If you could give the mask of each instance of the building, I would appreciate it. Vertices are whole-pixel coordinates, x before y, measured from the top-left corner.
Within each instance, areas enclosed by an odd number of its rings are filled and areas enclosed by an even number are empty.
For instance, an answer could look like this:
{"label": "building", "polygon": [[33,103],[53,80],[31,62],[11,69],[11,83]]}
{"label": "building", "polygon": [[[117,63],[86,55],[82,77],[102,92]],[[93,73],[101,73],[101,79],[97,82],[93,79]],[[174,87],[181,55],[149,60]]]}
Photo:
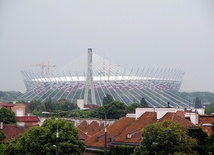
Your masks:
{"label": "building", "polygon": [[[176,122],[187,128],[197,128],[197,126],[190,121],[179,113],[173,112],[166,112],[162,117],[158,119],[158,112],[154,111],[145,111],[142,115],[136,118],[134,117],[125,117],[121,118],[113,124],[107,127],[106,145],[107,150],[111,150],[113,146],[114,147],[119,145],[128,146],[134,148],[139,145],[142,140],[142,133],[146,126],[157,122],[162,122],[168,120],[172,120],[170,121]],[[95,155],[97,153],[93,153],[99,150],[104,150],[105,140],[105,130],[102,130],[85,140],[86,146],[86,150],[85,154]]]}
{"label": "building", "polygon": [[211,115],[200,115],[199,118],[199,126],[209,135],[211,135],[214,121],[214,115],[213,114]]}
{"label": "building", "polygon": [[204,115],[204,110],[203,108],[199,109],[193,108],[186,108],[170,107],[159,107],[155,108],[155,107],[153,108],[136,108],[135,113],[136,114],[127,114],[127,117],[135,117],[135,119],[137,119],[143,114],[146,112],[156,112],[157,114],[157,120],[160,120],[165,114],[170,112],[175,113],[177,113],[179,116],[187,118],[194,124],[197,125],[199,124],[199,117],[202,115]]}
{"label": "building", "polygon": [[92,52],[92,48],[88,48],[88,55],[85,55],[75,60],[60,70],[53,70],[51,64],[40,64],[41,70],[27,70],[21,71],[26,88],[26,93],[20,98],[23,100],[28,100],[39,99],[43,101],[50,97],[54,100],[57,101],[63,98],[69,101],[76,103],[78,99],[82,99],[84,104],[95,104],[101,106],[103,98],[108,94],[112,96],[114,100],[118,100],[128,105],[135,103],[140,103],[141,98],[145,98],[150,107],[165,107],[169,101],[171,106],[180,107],[189,107],[188,102],[172,93],[171,91],[179,91],[182,81],[184,75],[183,71],[175,69],[159,68],[155,69],[155,68],[150,69],[144,68],[135,70],[131,69],[130,71]]}
{"label": "building", "polygon": [[[107,126],[106,133],[107,137],[106,138],[106,145],[107,150],[111,150],[112,148],[120,145],[127,146],[134,148],[139,145],[142,140],[142,133],[146,126],[158,122],[163,122],[168,120],[179,123],[179,124],[188,129],[196,129],[200,127],[209,135],[211,134],[211,130],[213,126],[214,120],[214,115],[204,115],[204,109],[197,109],[173,108],[167,107],[169,108],[137,108],[134,114],[127,114],[126,117],[121,118],[111,125]],[[96,130],[97,132],[90,135],[88,139],[85,140],[86,146],[86,154],[94,155],[96,151],[100,150],[104,150],[105,140],[105,130],[104,129],[100,130]],[[79,127],[83,129],[84,133],[88,133],[92,129],[88,128],[90,125],[83,121]],[[97,128],[94,124],[93,126]]]}
{"label": "building", "polygon": [[9,103],[0,103],[0,109],[3,107],[7,108],[15,113],[16,119],[16,124],[4,124],[4,122],[1,122],[0,129],[1,130],[6,134],[6,139],[3,141],[9,141],[14,138],[18,136],[19,134],[23,133],[29,129],[30,127],[34,126],[38,126],[40,121],[39,117],[37,116],[28,116],[26,113],[25,108],[26,108],[25,104],[21,103],[13,103],[15,104]]}
{"label": "building", "polygon": [[0,109],[3,107],[8,108],[6,109],[12,110],[12,107],[14,107],[14,104],[12,103],[8,103],[0,102]]}

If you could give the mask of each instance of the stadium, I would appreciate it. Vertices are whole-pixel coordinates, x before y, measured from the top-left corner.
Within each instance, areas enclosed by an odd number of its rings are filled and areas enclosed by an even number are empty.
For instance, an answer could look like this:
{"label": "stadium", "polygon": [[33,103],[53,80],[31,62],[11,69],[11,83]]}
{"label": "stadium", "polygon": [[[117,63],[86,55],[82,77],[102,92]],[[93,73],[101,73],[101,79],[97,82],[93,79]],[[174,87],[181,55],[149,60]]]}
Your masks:
{"label": "stadium", "polygon": [[138,69],[134,71],[133,69],[129,71],[122,67],[94,53],[90,47],[88,53],[78,58],[59,70],[54,70],[53,65],[38,64],[43,70],[26,70],[21,72],[26,88],[26,92],[21,98],[24,100],[29,100],[38,99],[44,102],[47,98],[51,98],[56,101],[63,99],[76,103],[78,99],[82,99],[85,104],[94,104],[102,106],[102,99],[108,94],[112,96],[114,100],[118,100],[128,105],[135,103],[140,103],[141,98],[145,98],[150,107],[166,107],[169,102],[171,106],[182,107],[187,107],[187,101],[177,96],[172,92],[177,92],[181,87],[184,71],[175,69],[159,68],[158,69],[152,68],[153,69],[148,68]]}

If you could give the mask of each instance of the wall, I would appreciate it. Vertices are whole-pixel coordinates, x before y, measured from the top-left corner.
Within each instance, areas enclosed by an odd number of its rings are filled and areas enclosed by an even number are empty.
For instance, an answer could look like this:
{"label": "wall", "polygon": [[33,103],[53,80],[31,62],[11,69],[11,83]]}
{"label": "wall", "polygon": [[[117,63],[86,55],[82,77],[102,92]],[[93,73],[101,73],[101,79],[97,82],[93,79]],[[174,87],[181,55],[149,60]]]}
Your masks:
{"label": "wall", "polygon": [[16,116],[25,116],[25,108],[26,106],[25,105],[21,103],[18,103],[13,106],[15,107],[12,107],[12,111],[14,112]]}

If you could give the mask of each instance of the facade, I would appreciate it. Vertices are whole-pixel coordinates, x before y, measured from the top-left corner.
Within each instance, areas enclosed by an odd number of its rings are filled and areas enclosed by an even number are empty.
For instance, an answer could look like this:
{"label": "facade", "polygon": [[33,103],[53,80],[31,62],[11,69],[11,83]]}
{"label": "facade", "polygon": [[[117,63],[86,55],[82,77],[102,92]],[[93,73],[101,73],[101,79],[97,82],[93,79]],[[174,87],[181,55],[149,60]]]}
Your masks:
{"label": "facade", "polygon": [[25,116],[26,115],[25,108],[26,108],[25,104],[21,103],[18,103],[14,104],[14,105],[11,110],[15,113],[16,116]]}
{"label": "facade", "polygon": [[183,108],[171,107],[168,107],[164,108],[136,108],[135,110],[135,114],[127,114],[127,117],[135,117],[135,119],[137,119],[143,114],[146,112],[156,112],[157,114],[157,120],[161,119],[165,114],[171,112],[171,113],[175,113],[182,117],[188,118],[193,124],[198,125],[199,123],[199,116],[204,115],[204,110],[206,110],[202,108],[196,109],[195,108],[189,109]]}
{"label": "facade", "polygon": [[169,101],[173,107],[174,106],[184,107],[188,106],[186,101],[173,94],[172,91],[179,91],[182,81],[184,75],[184,71],[173,69],[156,68],[151,69],[133,70],[129,71],[119,65],[115,64],[108,60],[92,52],[92,49],[88,49],[88,54],[73,61],[72,63],[57,71],[50,70],[51,65],[41,65],[43,70],[34,70],[22,71],[22,74],[26,88],[26,93],[20,98],[27,101],[35,99],[39,99],[43,101],[50,97],[54,100],[57,101],[63,98],[69,101],[76,103],[78,99],[82,99],[85,104],[96,104],[102,107],[102,99],[108,94],[112,96],[114,100],[118,100],[128,105],[135,103],[139,103],[143,96],[151,107],[161,107],[166,106]]}

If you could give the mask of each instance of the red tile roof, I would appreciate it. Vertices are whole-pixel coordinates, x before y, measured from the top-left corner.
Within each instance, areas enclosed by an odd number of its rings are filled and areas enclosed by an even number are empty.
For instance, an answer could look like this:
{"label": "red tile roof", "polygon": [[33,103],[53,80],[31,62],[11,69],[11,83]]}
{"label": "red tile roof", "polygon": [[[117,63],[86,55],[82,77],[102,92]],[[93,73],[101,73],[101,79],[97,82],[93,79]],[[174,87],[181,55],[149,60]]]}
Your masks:
{"label": "red tile roof", "polygon": [[12,103],[6,103],[0,102],[0,110],[2,106],[3,107],[4,107],[11,110],[12,107],[14,107],[14,104]]}
{"label": "red tile roof", "polygon": [[103,129],[104,129],[104,125],[102,123],[101,127],[97,121],[94,121],[90,123],[85,131],[87,134],[91,136],[95,134]]}
{"label": "red tile roof", "polygon": [[31,127],[32,126],[18,127],[17,126],[13,124],[13,125],[8,124],[4,124],[4,125],[3,129],[2,129],[6,136],[6,139],[3,141],[9,141],[16,137],[22,133],[23,133]]}
{"label": "red tile roof", "polygon": [[84,140],[84,141],[90,137],[89,135],[85,134],[82,130],[78,129],[78,136],[80,140]]}
{"label": "red tile roof", "polygon": [[176,111],[176,114],[179,116],[184,118],[185,116],[185,112],[183,111]]}
{"label": "red tile roof", "polygon": [[[157,113],[155,112],[145,112],[141,117],[136,120],[133,118],[128,117],[124,117],[120,119],[116,122],[107,128],[107,148],[109,148],[111,144],[112,145],[124,144],[133,145],[138,145],[141,141],[142,132],[147,125],[157,122]],[[180,123],[182,125],[188,128],[195,127],[197,126],[193,124],[193,123],[185,118],[183,112],[173,113],[168,112],[158,121],[162,122],[168,120],[169,120]],[[85,141],[87,148],[103,148],[104,146],[104,129],[93,136],[89,138]],[[86,128],[87,128],[87,124],[80,126]]]}
{"label": "red tile roof", "polygon": [[4,103],[0,102],[0,105],[4,107],[13,107],[15,105],[12,103]]}
{"label": "red tile roof", "polygon": [[99,105],[91,104],[84,104],[84,108],[95,109],[101,107]]}
{"label": "red tile roof", "polygon": [[77,127],[84,132],[85,131],[86,131],[88,125],[86,120],[85,120]]}
{"label": "red tile roof", "polygon": [[104,129],[104,123],[101,124],[96,121],[92,121],[88,126],[86,121],[84,121],[77,127],[81,130],[86,134],[90,136],[92,136],[98,132]]}
{"label": "red tile roof", "polygon": [[195,125],[190,121],[183,117],[181,117],[175,113],[169,112],[165,114],[159,121],[159,122],[163,122],[167,120],[172,120],[170,121],[176,122],[187,128],[197,127],[195,126],[197,125]]}
{"label": "red tile roof", "polygon": [[136,120],[128,127],[115,139],[114,143],[133,143],[133,145],[137,145],[141,142],[141,138],[142,132],[147,125],[154,123],[157,121],[157,113],[155,112],[145,112],[143,115]]}
{"label": "red tile roof", "polygon": [[199,120],[199,127],[200,125],[202,129],[209,135],[211,135],[212,131],[212,126],[210,126],[208,125],[214,123],[214,115],[200,115]]}
{"label": "red tile roof", "polygon": [[17,123],[18,122],[39,122],[40,120],[38,116],[16,116]]}
{"label": "red tile roof", "polygon": [[[121,118],[113,124],[107,127],[107,147],[109,147],[109,145],[112,141],[113,140],[119,135],[128,127],[135,121],[135,118],[124,117],[122,118]],[[104,129],[93,136],[89,138],[85,141],[87,147],[103,148],[104,144],[104,133],[105,135]]]}
{"label": "red tile roof", "polygon": [[[13,140],[12,139],[17,137],[21,134],[25,132],[29,129],[35,125],[31,126],[17,127],[17,125],[13,124],[4,124],[2,131],[5,133],[6,137],[7,138],[3,140],[6,142],[7,141]],[[84,140],[85,140],[89,138],[90,137],[83,132],[84,131],[78,130],[78,133],[79,139]]]}

